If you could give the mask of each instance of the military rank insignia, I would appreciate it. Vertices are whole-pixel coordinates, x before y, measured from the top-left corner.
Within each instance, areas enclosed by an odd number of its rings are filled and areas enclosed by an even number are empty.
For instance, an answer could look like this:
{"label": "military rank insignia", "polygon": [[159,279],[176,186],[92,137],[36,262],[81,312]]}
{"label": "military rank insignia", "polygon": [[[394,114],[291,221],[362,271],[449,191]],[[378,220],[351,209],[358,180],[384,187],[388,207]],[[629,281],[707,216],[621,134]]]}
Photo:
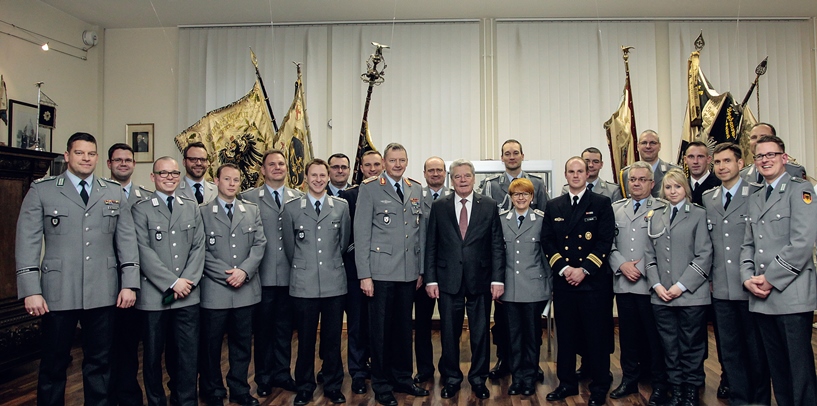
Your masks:
{"label": "military rank insignia", "polygon": [[810,192],[803,192],[802,197],[803,201],[807,204],[810,204],[812,201],[812,196]]}

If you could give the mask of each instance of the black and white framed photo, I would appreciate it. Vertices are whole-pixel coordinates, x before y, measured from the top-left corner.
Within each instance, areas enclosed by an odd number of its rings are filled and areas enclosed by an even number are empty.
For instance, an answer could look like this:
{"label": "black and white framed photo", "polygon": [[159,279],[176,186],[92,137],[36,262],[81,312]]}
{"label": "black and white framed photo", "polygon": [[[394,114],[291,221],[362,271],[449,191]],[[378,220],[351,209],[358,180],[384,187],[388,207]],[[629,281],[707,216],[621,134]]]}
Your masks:
{"label": "black and white framed photo", "polygon": [[51,151],[52,141],[52,129],[43,127],[39,127],[39,133],[37,133],[37,105],[9,99],[8,145],[12,147],[27,149],[33,149],[37,146],[39,150],[47,151]]}
{"label": "black and white framed photo", "polygon": [[126,141],[133,149],[135,162],[140,163],[152,163],[154,159],[154,126],[153,122],[148,124],[126,124]]}

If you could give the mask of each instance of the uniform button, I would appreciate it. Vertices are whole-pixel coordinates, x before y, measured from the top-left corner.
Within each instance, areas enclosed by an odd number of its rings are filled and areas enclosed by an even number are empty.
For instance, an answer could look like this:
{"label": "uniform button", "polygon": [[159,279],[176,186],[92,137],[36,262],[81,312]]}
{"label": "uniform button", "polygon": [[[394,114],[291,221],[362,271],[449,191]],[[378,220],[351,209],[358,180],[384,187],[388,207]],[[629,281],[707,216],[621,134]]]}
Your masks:
{"label": "uniform button", "polygon": [[580,263],[582,260],[583,262],[583,258],[579,258]]}
{"label": "uniform button", "polygon": [[175,230],[173,230],[172,229],[171,234],[175,234]]}
{"label": "uniform button", "polygon": [[86,226],[85,231],[89,231],[90,229],[91,228],[87,227]]}
{"label": "uniform button", "polygon": [[570,250],[569,249],[566,245],[564,249],[566,250]]}
{"label": "uniform button", "polygon": [[631,241],[634,241],[634,238],[631,238]]}
{"label": "uniform button", "polygon": [[409,238],[408,234],[407,236],[406,234],[405,238]]}
{"label": "uniform button", "polygon": [[178,255],[174,255],[174,258],[178,258]]}
{"label": "uniform button", "polygon": [[724,234],[725,237],[729,237],[729,234],[727,233]]}
{"label": "uniform button", "polygon": [[282,249],[282,247],[278,247],[278,250],[281,251]]}
{"label": "uniform button", "polygon": [[85,217],[88,217],[89,215],[89,213],[85,213]]}
{"label": "uniform button", "polygon": [[318,226],[317,229],[320,230],[321,228],[321,226]]}
{"label": "uniform button", "polygon": [[318,250],[319,255],[321,252],[322,254],[322,250]]}
{"label": "uniform button", "polygon": [[726,249],[728,252],[730,249],[730,247],[727,246]]}
{"label": "uniform button", "polygon": [[668,251],[671,249],[668,247],[665,249]]}
{"label": "uniform button", "polygon": [[520,252],[521,251],[516,251],[516,254],[519,254]]}
{"label": "uniform button", "polygon": [[668,234],[666,238],[669,239],[670,239],[670,237]]}
{"label": "uniform button", "polygon": [[765,220],[761,220],[761,224],[765,224]]}
{"label": "uniform button", "polygon": [[252,227],[248,227],[248,231],[252,231]]}
{"label": "uniform button", "polygon": [[85,260],[86,258],[86,261],[90,260],[90,256],[86,256]]}
{"label": "uniform button", "polygon": [[236,245],[234,244],[232,244],[232,248],[236,248]]}
{"label": "uniform button", "polygon": [[283,239],[281,238],[283,237],[279,236],[279,241]]}
{"label": "uniform button", "polygon": [[579,233],[578,238],[582,239],[580,238],[582,238],[584,237],[580,234]]}
{"label": "uniform button", "polygon": [[322,262],[319,262],[319,265],[322,265]]}
{"label": "uniform button", "polygon": [[408,223],[409,222],[404,222],[404,225],[407,225]]}
{"label": "uniform button", "polygon": [[759,238],[761,239],[764,237],[761,235],[759,235]]}
{"label": "uniform button", "polygon": [[237,255],[233,255],[234,260],[236,257],[237,259]]}
{"label": "uniform button", "polygon": [[518,240],[516,240],[517,245],[519,243],[521,242]]}
{"label": "uniform button", "polygon": [[516,274],[519,274],[519,271],[516,271]]}
{"label": "uniform button", "polygon": [[235,234],[231,234],[231,237],[235,237]]}
{"label": "uniform button", "polygon": [[279,217],[278,220],[281,221],[282,219],[282,217]]}
{"label": "uniform button", "polygon": [[317,241],[320,242],[321,240],[321,238],[318,238]]}
{"label": "uniform button", "polygon": [[516,263],[519,264],[519,261],[517,259]]}
{"label": "uniform button", "polygon": [[766,268],[765,267],[765,264],[761,264],[760,267],[762,269]]}
{"label": "uniform button", "polygon": [[281,231],[282,229],[282,227],[279,227],[278,230]]}
{"label": "uniform button", "polygon": [[633,228],[632,231],[634,232],[637,230]]}
{"label": "uniform button", "polygon": [[565,236],[565,239],[568,239],[568,236]]}
{"label": "uniform button", "polygon": [[580,246],[579,245],[578,250],[582,250],[582,247]]}
{"label": "uniform button", "polygon": [[730,264],[733,262],[731,260],[727,260],[727,263]]}
{"label": "uniform button", "polygon": [[179,271],[181,269],[177,267],[177,268],[174,269],[177,271]]}
{"label": "uniform button", "polygon": [[534,241],[535,241],[535,237],[532,237],[531,240]]}
{"label": "uniform button", "polygon": [[[670,262],[670,258],[669,260],[667,257],[666,262]],[[669,271],[668,272],[669,274]]]}
{"label": "uniform button", "polygon": [[172,243],[172,245],[174,248],[177,244],[176,243]]}
{"label": "uniform button", "polygon": [[86,242],[85,245],[88,246],[90,245],[90,242]]}
{"label": "uniform button", "polygon": [[724,222],[724,224],[728,224],[728,220],[725,219]]}
{"label": "uniform button", "polygon": [[763,249],[759,249],[759,253],[763,253],[765,251]]}

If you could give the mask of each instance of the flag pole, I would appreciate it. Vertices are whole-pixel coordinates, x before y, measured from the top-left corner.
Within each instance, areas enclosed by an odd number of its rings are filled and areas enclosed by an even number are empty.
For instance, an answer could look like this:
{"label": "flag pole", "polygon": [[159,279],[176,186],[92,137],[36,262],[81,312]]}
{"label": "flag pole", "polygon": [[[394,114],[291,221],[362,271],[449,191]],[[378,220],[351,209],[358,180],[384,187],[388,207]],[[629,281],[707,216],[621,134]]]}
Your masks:
{"label": "flag pole", "polygon": [[628,107],[631,114],[630,127],[634,152],[633,161],[639,161],[640,159],[637,147],[637,139],[638,135],[636,131],[636,125],[634,108],[633,95],[631,84],[628,60],[629,60],[629,50],[635,48],[631,46],[622,46],[623,58],[625,66],[625,73],[626,77],[625,82],[625,87],[629,95],[628,100]]}
{"label": "flag pole", "polygon": [[254,66],[257,79],[259,82],[264,98],[272,123],[275,133],[277,133],[279,129],[272,109],[269,100],[264,84],[263,80],[260,74],[258,67],[258,62],[255,53],[250,46],[251,56],[251,60]]}
{"label": "flag pole", "polygon": [[[367,71],[361,75],[361,79],[368,84],[367,94],[365,102],[361,128],[354,167],[353,184],[358,184],[363,180],[361,175],[360,166],[363,153],[372,147],[372,142],[368,135],[368,113],[372,94],[374,86],[382,84],[384,81],[385,70],[387,66],[383,57],[382,50],[390,47],[387,45],[383,45],[376,42],[372,42],[376,49],[374,54],[370,55],[367,64]],[[383,66],[378,72],[378,66],[382,62]]]}

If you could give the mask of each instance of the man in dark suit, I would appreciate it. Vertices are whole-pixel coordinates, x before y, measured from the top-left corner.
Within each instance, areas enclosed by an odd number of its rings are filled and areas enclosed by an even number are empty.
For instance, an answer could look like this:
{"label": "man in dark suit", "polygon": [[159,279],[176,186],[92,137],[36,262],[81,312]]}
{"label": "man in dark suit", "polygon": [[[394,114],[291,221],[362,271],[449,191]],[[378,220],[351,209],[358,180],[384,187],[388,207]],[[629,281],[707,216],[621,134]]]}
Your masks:
{"label": "man in dark suit", "polygon": [[568,193],[548,202],[545,212],[542,233],[543,248],[553,272],[553,295],[556,326],[558,333],[557,374],[560,386],[546,396],[548,401],[554,401],[578,394],[578,380],[575,371],[577,348],[584,349],[583,366],[589,369],[592,380],[589,387],[591,393],[588,405],[603,405],[611,383],[609,347],[613,332],[611,306],[612,277],[607,257],[611,249],[615,230],[615,219],[609,198],[593,193],[586,193],[587,163],[580,157],[571,157],[565,165],[565,174],[569,187]]}
{"label": "man in dark suit", "polygon": [[687,148],[684,157],[684,161],[689,170],[688,181],[692,192],[689,200],[696,204],[702,205],[702,194],[706,191],[720,185],[721,181],[713,174],[709,171],[712,160],[712,156],[707,145],[700,141],[692,141]]}
{"label": "man in dark suit", "polygon": [[329,157],[327,161],[329,165],[330,169],[329,175],[330,181],[326,186],[327,194],[331,196],[338,196],[340,192],[352,186],[347,182],[350,175],[350,160],[344,153],[335,153]]}
{"label": "man in dark suit", "polygon": [[459,343],[462,330],[464,311],[468,311],[472,358],[468,379],[475,397],[485,399],[491,396],[485,384],[487,379],[490,352],[488,330],[491,301],[500,297],[504,291],[504,242],[495,201],[489,197],[474,193],[474,168],[471,162],[462,159],[452,162],[449,173],[456,193],[439,199],[432,205],[428,226],[425,259],[426,291],[431,298],[440,299],[442,357],[439,366],[442,388],[441,397],[446,399],[455,396],[463,379],[459,363]]}

